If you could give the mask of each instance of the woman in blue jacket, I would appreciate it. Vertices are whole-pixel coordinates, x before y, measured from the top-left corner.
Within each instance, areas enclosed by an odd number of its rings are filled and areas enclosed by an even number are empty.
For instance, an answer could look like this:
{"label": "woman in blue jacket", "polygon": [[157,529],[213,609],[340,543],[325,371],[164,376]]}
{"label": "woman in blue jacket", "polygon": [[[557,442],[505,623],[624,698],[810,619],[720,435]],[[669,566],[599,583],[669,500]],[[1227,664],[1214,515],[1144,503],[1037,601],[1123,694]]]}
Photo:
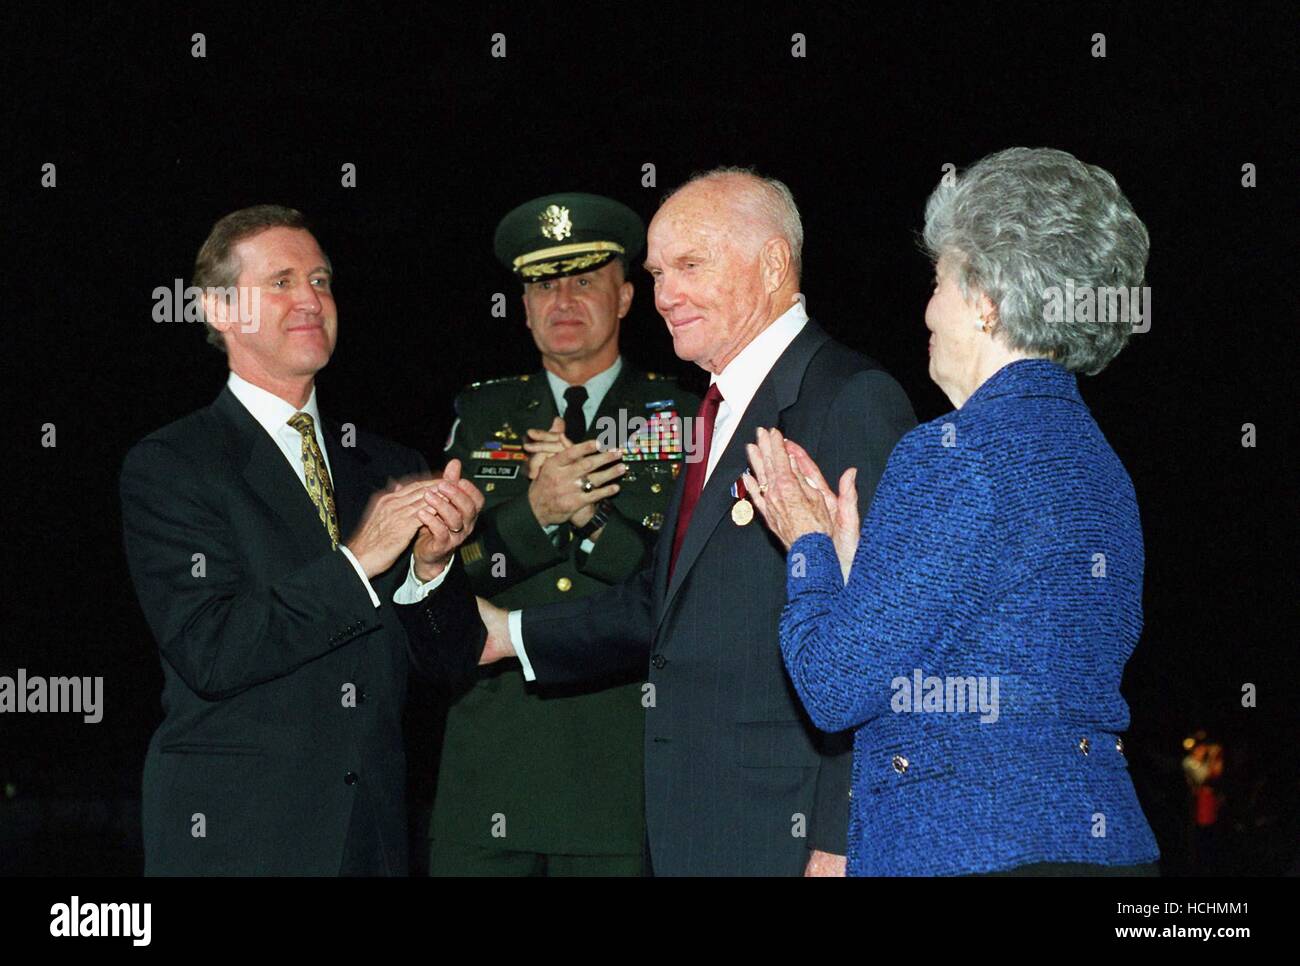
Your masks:
{"label": "woman in blue jacket", "polygon": [[833,492],[805,452],[774,430],[761,430],[750,449],[750,491],[765,521],[788,549],[788,600],[781,623],[782,651],[790,676],[815,724],[828,732],[855,729],[849,874],[1154,874],[1158,850],[1133,789],[1120,736],[1130,720],[1119,682],[1142,627],[1143,539],[1133,485],[1078,393],[1075,374],[1102,371],[1144,320],[1142,290],[1149,235],[1110,174],[1059,150],[1014,148],[990,156],[936,187],[927,204],[924,242],[937,270],[925,319],[930,335],[930,375],[957,408],[907,434],[894,450],[860,531],[851,469]]}

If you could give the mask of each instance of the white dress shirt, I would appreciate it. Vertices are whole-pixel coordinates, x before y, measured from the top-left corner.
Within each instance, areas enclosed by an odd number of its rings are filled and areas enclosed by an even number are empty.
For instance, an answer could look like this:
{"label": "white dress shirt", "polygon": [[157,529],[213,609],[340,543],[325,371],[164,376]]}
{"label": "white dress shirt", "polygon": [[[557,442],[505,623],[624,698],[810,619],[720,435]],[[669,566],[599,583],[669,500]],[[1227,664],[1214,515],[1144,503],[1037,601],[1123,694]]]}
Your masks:
{"label": "white dress shirt", "polygon": [[[583,407],[584,418],[587,426],[591,427],[605,396],[616,380],[623,366],[621,356],[618,356],[612,365],[583,384],[587,391],[588,395]],[[548,369],[545,374],[554,398],[557,412],[563,419],[567,405],[564,395],[570,385]]]}
{"label": "white dress shirt", "polygon": [[[228,388],[278,446],[306,490],[305,468],[302,461],[302,435],[287,423],[299,410],[311,416],[316,440],[332,482],[334,476],[322,435],[321,422],[314,385],[308,401],[300,410],[274,394],[251,383],[231,371],[228,380]],[[406,580],[394,595],[394,603],[416,603],[441,584],[450,566],[450,561],[438,576],[427,582],[420,581],[415,575],[412,555]],[[362,582],[374,606],[379,607],[381,602],[360,564],[348,548],[340,544],[338,548],[349,562]]]}
{"label": "white dress shirt", "polygon": [[[710,450],[707,456],[705,483],[709,477],[742,420],[747,407],[777,361],[809,321],[801,300],[797,300],[790,308],[764,329],[729,362],[722,372],[714,376],[710,384],[716,382],[723,397],[714,422]],[[527,657],[522,637],[522,611],[514,610],[508,614],[509,635],[527,681],[535,681],[535,674]]]}
{"label": "white dress shirt", "polygon": [[777,361],[806,325],[808,318],[801,302],[796,301],[794,305],[758,334],[711,382],[717,384],[722,395],[714,425],[705,478],[706,483],[728,445],[755,394]]}

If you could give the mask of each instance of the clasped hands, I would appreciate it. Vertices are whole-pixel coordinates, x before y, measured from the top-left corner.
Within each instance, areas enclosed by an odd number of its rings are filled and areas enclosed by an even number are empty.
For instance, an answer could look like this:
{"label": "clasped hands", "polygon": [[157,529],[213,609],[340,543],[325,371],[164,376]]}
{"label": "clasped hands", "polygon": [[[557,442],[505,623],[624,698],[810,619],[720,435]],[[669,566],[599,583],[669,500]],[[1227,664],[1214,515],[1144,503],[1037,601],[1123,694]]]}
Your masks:
{"label": "clasped hands", "polygon": [[589,440],[574,444],[564,434],[564,421],[557,416],[548,430],[528,429],[524,450],[530,454],[528,473],[530,481],[528,501],[538,522],[545,527],[569,522],[578,528],[590,521],[599,502],[616,494],[620,487],[615,481],[626,472],[622,450],[600,451],[598,440]]}
{"label": "clasped hands", "polygon": [[[597,503],[616,494],[620,487],[615,481],[626,472],[622,450],[600,451],[598,440],[588,440],[574,445],[565,435],[563,420],[556,416],[548,430],[528,429],[524,448],[530,455],[528,476],[531,482],[528,493],[529,503],[538,522],[545,527],[567,522],[581,527],[591,520]],[[479,663],[489,664],[504,658],[517,656],[509,638],[507,611],[491,604],[480,596],[477,601],[481,618],[487,631],[487,639]]]}
{"label": "clasped hands", "polygon": [[370,579],[387,570],[415,539],[412,550],[416,577],[426,582],[439,576],[452,554],[470,535],[486,499],[472,482],[461,477],[461,460],[453,459],[447,465],[440,478],[418,477],[394,482],[383,492],[372,498],[355,532],[345,544]]}

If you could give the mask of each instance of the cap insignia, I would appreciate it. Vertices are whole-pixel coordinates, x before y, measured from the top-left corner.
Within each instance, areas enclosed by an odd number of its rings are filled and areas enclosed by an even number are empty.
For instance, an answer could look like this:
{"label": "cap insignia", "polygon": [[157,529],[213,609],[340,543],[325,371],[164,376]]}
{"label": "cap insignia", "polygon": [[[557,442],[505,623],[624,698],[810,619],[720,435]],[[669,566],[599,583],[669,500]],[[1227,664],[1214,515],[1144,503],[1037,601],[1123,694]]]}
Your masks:
{"label": "cap insignia", "polygon": [[544,237],[559,241],[569,237],[572,231],[569,208],[552,204],[542,211],[539,217],[542,226],[541,230]]}

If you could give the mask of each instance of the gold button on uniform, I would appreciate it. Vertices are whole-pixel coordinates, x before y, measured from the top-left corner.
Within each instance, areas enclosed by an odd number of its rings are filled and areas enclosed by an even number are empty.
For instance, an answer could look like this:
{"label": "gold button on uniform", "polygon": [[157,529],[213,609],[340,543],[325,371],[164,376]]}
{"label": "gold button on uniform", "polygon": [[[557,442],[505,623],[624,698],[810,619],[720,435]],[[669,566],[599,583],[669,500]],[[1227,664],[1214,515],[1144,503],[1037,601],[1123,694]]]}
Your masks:
{"label": "gold button on uniform", "polygon": [[657,494],[662,491],[662,484],[655,482],[657,483],[652,483],[650,489],[652,493]]}
{"label": "gold button on uniform", "polygon": [[572,582],[570,578],[566,577],[561,577],[557,580],[556,585],[557,589],[562,592],[568,592],[572,587]]}
{"label": "gold button on uniform", "polygon": [[905,773],[909,766],[908,760],[905,757],[898,755],[893,756],[891,764],[895,771],[899,774]]}

